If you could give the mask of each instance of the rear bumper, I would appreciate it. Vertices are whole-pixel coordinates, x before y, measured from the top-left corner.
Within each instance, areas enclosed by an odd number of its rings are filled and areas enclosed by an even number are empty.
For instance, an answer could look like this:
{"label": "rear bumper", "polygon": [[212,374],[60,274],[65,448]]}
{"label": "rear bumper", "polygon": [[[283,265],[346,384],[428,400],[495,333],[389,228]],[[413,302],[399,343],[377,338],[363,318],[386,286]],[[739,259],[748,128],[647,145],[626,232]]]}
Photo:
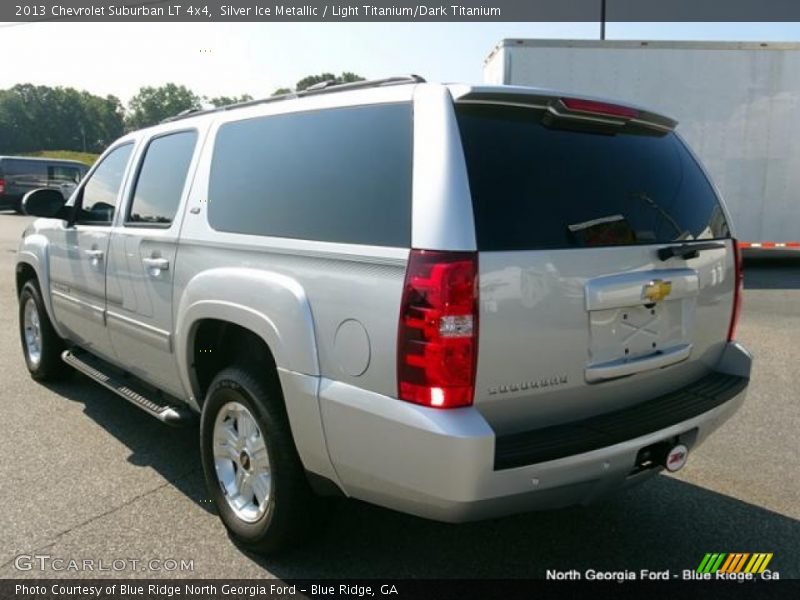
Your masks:
{"label": "rear bumper", "polygon": [[[588,446],[582,441],[566,454],[564,446],[550,458],[547,454],[529,455],[536,462],[528,463],[517,454],[513,462],[498,462],[504,452],[503,443],[476,409],[436,410],[413,405],[337,382],[323,381],[320,390],[320,401],[329,455],[346,495],[423,517],[452,522],[473,520],[538,509],[589,503],[615,490],[656,474],[656,468],[636,472],[637,455],[642,448],[680,437],[681,442],[695,447],[734,413],[745,399],[752,358],[742,346],[729,343],[718,366],[718,381],[741,384],[719,386],[717,399],[710,398],[714,391],[707,386],[694,395],[693,412],[685,407],[675,413],[675,420],[667,423],[659,411],[646,411],[652,418],[642,429],[633,418],[629,429],[611,428],[615,435]],[[660,399],[643,404],[654,406]],[[527,449],[543,447],[535,444]]]}

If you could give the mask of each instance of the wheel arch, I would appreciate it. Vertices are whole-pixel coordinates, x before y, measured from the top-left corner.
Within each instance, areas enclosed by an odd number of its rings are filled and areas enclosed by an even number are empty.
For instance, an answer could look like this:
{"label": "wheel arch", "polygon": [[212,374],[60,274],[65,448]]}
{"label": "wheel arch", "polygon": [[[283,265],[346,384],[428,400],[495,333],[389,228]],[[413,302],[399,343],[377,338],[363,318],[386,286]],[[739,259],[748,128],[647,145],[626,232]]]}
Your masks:
{"label": "wheel arch", "polygon": [[24,237],[17,254],[17,261],[15,267],[15,278],[17,297],[26,282],[33,279],[37,282],[46,311],[54,328],[60,337],[66,337],[54,315],[50,290],[50,283],[48,263],[48,253],[49,243],[46,237],[40,233],[32,233]]}
{"label": "wheel arch", "polygon": [[273,383],[277,382],[277,366],[272,348],[263,335],[253,330],[252,323],[247,326],[232,321],[206,317],[192,322],[191,340],[187,350],[190,354],[186,361],[190,364],[190,380],[198,405],[202,409],[203,400],[214,377],[221,371],[236,364],[256,369]]}
{"label": "wheel arch", "polygon": [[205,339],[197,335],[207,330],[208,322],[217,322],[212,327],[230,327],[249,332],[263,342],[276,368],[313,376],[319,376],[319,365],[313,318],[308,300],[301,286],[293,279],[276,273],[244,268],[220,268],[202,272],[193,278],[182,291],[176,310],[175,352],[184,388],[191,393],[190,401],[197,409],[201,408],[203,391],[202,384],[203,378],[197,375],[198,342],[205,343]]}
{"label": "wheel arch", "polygon": [[[209,375],[197,376],[198,357],[205,341],[204,333],[219,334],[222,329],[233,330],[265,349],[271,359],[283,397],[293,437],[303,464],[307,471],[321,476],[340,485],[328,453],[318,399],[320,373],[314,322],[309,301],[301,285],[292,278],[273,272],[243,268],[219,268],[200,272],[182,288],[176,289],[174,349],[183,386],[187,393],[187,401],[197,412],[202,410],[204,381],[210,381]],[[224,340],[219,349],[226,352]]]}
{"label": "wheel arch", "polygon": [[31,263],[22,261],[17,263],[15,270],[16,295],[19,296],[25,283],[31,280],[38,282],[39,278],[36,270]]}

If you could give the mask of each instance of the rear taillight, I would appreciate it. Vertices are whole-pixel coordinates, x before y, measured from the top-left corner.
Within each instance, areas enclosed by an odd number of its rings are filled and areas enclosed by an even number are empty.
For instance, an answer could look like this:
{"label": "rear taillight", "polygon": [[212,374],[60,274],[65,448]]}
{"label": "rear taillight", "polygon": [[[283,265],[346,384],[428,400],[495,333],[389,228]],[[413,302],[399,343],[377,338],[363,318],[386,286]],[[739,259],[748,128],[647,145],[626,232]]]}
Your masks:
{"label": "rear taillight", "polygon": [[472,252],[447,252],[420,250],[412,250],[408,262],[401,306],[398,339],[398,397],[403,400],[431,407],[446,408],[469,406],[473,401],[476,366],[478,333],[477,292],[477,254]]}
{"label": "rear taillight", "polygon": [[735,269],[734,292],[733,308],[728,335],[728,341],[733,341],[735,338],[736,330],[740,316],[743,290],[743,273],[742,254],[738,243],[734,238],[733,243]]}
{"label": "rear taillight", "polygon": [[574,98],[561,98],[561,101],[568,110],[600,115],[613,116],[629,118],[635,118],[639,116],[639,111],[629,107],[603,102]]}
{"label": "rear taillight", "polygon": [[5,192],[5,181],[4,179],[0,179],[0,194],[6,193]]}

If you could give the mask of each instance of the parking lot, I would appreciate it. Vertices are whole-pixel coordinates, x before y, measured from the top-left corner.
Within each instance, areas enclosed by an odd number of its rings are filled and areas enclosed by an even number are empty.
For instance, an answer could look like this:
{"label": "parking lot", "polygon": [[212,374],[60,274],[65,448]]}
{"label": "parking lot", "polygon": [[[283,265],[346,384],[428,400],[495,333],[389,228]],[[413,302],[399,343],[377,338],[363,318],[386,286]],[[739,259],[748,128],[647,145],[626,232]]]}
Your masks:
{"label": "parking lot", "polygon": [[40,576],[90,576],[94,573],[19,571],[14,567],[17,554],[33,554],[110,563],[116,559],[193,560],[194,571],[135,573],[139,577],[413,577],[544,577],[546,569],[695,569],[706,552],[774,552],[771,568],[784,578],[800,576],[800,479],[798,475],[798,426],[800,409],[800,261],[746,265],[744,308],[738,337],[757,356],[748,401],[740,412],[692,456],[678,476],[661,476],[601,504],[456,526],[430,522],[349,500],[338,505],[326,530],[309,546],[278,559],[265,559],[238,550],[229,540],[206,497],[199,458],[197,432],[192,428],[172,430],[80,375],[61,385],[38,385],[27,375],[19,345],[13,274],[16,245],[29,218],[0,213],[0,372],[2,376],[2,433],[0,443],[0,577]]}

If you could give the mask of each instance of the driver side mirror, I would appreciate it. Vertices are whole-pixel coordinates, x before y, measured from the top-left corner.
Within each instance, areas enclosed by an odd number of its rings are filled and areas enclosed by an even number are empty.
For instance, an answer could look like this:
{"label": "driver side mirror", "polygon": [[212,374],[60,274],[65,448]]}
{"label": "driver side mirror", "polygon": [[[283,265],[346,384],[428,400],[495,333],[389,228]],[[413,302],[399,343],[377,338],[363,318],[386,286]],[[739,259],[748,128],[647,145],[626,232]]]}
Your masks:
{"label": "driver side mirror", "polygon": [[66,220],[70,220],[70,209],[66,205],[66,201],[63,195],[59,190],[46,188],[41,188],[29,192],[24,195],[21,203],[23,211],[26,215],[48,218],[56,218]]}

